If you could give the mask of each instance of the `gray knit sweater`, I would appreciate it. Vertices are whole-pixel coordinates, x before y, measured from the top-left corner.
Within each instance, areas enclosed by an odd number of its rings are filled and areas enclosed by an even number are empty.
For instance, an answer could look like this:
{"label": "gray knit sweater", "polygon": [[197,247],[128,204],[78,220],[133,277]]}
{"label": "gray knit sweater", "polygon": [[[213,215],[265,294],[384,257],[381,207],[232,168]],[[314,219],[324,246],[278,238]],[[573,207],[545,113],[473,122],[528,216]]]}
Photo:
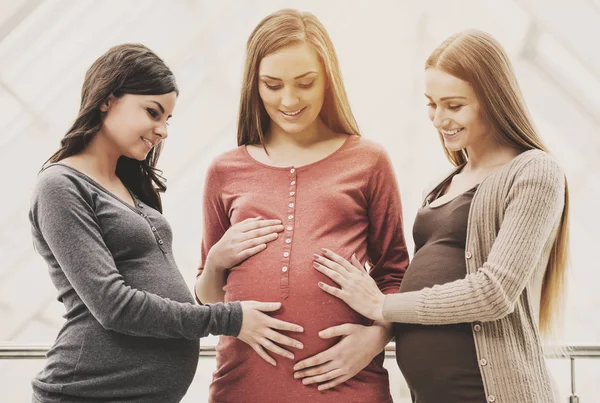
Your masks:
{"label": "gray knit sweater", "polygon": [[542,280],[564,208],[565,181],[563,171],[551,156],[539,150],[531,150],[523,153],[493,173],[480,184],[474,196],[469,216],[465,255],[468,275],[463,279],[421,290],[386,296],[383,311],[384,318],[389,321],[430,325],[440,325],[471,322],[479,363],[488,402],[507,403],[549,403],[555,401],[549,374],[544,359],[538,328],[539,306]]}
{"label": "gray knit sweater", "polygon": [[48,264],[51,278],[58,291],[58,298],[65,306],[65,322],[47,356],[45,367],[33,380],[34,402],[130,402],[159,403],[180,402],[194,377],[199,356],[199,338],[209,334],[238,335],[242,321],[241,305],[237,303],[197,306],[173,258],[171,229],[163,215],[135,198],[136,208],[119,199],[83,173],[63,164],[51,164],[39,175],[32,201],[30,213],[34,246]]}

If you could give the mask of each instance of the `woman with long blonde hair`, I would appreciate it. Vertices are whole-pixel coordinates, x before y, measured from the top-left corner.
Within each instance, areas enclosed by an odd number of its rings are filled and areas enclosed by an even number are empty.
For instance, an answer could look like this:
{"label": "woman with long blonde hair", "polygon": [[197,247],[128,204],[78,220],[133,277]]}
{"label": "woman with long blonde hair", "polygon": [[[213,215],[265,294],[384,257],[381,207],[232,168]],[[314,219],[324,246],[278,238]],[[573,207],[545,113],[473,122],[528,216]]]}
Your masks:
{"label": "woman with long blonde hair", "polygon": [[541,335],[550,333],[554,317],[559,311],[567,260],[568,238],[568,189],[563,171],[540,140],[525,106],[512,68],[503,48],[487,33],[468,30],[454,35],[441,44],[426,61],[425,85],[430,118],[438,131],[447,156],[456,168],[442,181],[426,193],[414,224],[415,254],[398,294],[383,296],[355,259],[351,263],[329,250],[315,259],[315,268],[335,281],[341,288],[320,284],[321,288],[371,319],[396,321],[396,358],[416,402],[518,402],[545,403],[555,401],[549,373],[544,361]]}
{"label": "woman with long blonde hair", "polygon": [[[393,333],[390,322],[368,320],[337,299],[321,292],[316,282],[328,279],[312,269],[313,254],[324,244],[348,259],[354,251],[363,262],[369,261],[372,267],[371,275],[382,293],[397,293],[408,259],[402,228],[400,196],[390,160],[382,147],[361,137],[347,98],[333,45],[324,27],[312,14],[284,9],[268,16],[259,23],[249,38],[240,105],[237,148],[218,157],[209,168],[205,184],[202,259],[195,289],[199,301],[206,303],[252,299],[282,301],[282,309],[273,316],[301,325],[305,330],[293,340],[265,332],[262,336],[271,343],[249,347],[229,337],[221,337],[218,348],[217,367],[210,389],[210,402],[280,403],[285,402],[391,402],[387,372],[383,367],[383,350]],[[282,222],[261,228],[265,243],[249,243],[246,238],[255,231],[243,227],[246,219],[269,218]],[[266,351],[286,358],[277,360]]]}

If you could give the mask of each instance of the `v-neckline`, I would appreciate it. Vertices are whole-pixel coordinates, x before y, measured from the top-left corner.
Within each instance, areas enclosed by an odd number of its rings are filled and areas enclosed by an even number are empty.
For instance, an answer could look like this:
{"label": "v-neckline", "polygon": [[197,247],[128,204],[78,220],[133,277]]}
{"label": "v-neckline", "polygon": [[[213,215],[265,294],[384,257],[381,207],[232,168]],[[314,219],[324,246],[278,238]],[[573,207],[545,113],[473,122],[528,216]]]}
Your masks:
{"label": "v-neckline", "polygon": [[125,188],[129,194],[133,202],[133,205],[127,201],[123,200],[123,199],[107,189],[93,178],[78,169],[64,163],[56,162],[47,165],[44,170],[50,167],[55,165],[59,165],[67,168],[71,170],[81,177],[85,180],[91,183],[113,198],[126,206],[136,213],[139,213],[136,207],[139,203],[137,198],[133,192],[129,188],[123,184]]}

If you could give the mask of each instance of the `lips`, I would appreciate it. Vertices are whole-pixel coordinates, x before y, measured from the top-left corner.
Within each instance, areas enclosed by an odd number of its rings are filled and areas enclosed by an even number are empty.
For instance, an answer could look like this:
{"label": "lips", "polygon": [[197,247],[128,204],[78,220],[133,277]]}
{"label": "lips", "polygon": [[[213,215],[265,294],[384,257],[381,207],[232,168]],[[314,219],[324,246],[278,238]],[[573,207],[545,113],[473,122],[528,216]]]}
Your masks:
{"label": "lips", "polygon": [[291,111],[285,111],[279,110],[283,116],[287,119],[294,119],[299,117],[304,111],[307,107],[306,106],[302,108],[297,110]]}
{"label": "lips", "polygon": [[151,149],[156,145],[153,143],[149,140],[143,137],[141,137],[141,138],[146,145],[147,145],[149,149]]}
{"label": "lips", "polygon": [[440,129],[440,132],[446,137],[452,138],[453,137],[457,135],[465,129],[463,128],[459,128],[461,129],[456,129],[448,130]]}

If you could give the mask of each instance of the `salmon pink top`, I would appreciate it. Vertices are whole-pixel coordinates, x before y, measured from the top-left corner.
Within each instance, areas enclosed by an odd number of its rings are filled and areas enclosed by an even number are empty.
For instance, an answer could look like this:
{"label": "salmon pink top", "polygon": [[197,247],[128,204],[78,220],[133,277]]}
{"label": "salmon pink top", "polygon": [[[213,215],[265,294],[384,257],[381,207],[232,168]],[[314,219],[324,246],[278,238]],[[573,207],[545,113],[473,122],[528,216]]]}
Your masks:
{"label": "salmon pink top", "polygon": [[225,301],[252,300],[282,302],[282,308],[272,315],[276,318],[301,325],[305,332],[288,334],[304,344],[303,350],[291,349],[295,356],[294,361],[272,354],[278,366],[269,365],[245,343],[233,337],[221,336],[217,349],[217,366],[210,389],[210,402],[278,403],[391,402],[387,372],[383,367],[383,353],[378,355],[367,367],[351,379],[331,390],[319,392],[315,385],[306,386],[293,377],[293,364],[332,347],[339,339],[321,339],[317,332],[330,327],[346,323],[369,325],[373,322],[355,312],[340,300],[327,294],[318,287],[319,280],[333,285],[330,280],[313,268],[313,255],[325,247],[349,260],[354,252],[362,263],[369,262],[371,269],[370,273],[384,293],[397,293],[408,262],[408,257],[403,231],[400,195],[391,162],[382,147],[371,141],[352,134],[339,149],[322,160],[300,167],[275,167],[262,164],[250,156],[244,145],[218,157],[209,167],[204,192],[204,224],[200,276],[208,252],[230,226],[253,216],[282,220],[285,230],[262,251],[229,271],[225,288]]}

